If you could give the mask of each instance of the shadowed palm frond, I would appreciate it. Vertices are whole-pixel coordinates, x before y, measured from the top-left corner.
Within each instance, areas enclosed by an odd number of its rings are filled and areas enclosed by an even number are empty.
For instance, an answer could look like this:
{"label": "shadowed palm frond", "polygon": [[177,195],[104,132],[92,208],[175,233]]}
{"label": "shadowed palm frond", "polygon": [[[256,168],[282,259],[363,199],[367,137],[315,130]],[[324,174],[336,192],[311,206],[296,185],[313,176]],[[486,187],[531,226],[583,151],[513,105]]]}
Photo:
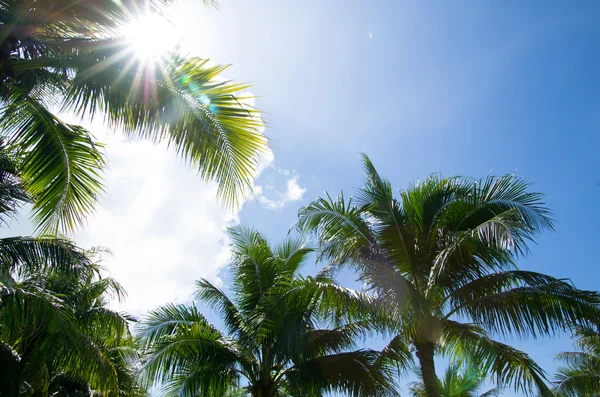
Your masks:
{"label": "shadowed palm frond", "polygon": [[557,355],[557,359],[563,362],[565,366],[560,367],[554,377],[555,392],[557,396],[571,397],[587,395],[592,396],[600,395],[600,333],[596,325],[592,326],[583,326],[572,323],[573,338],[576,338],[575,344],[582,351],[574,352],[564,352]]}
{"label": "shadowed palm frond", "polygon": [[476,326],[463,324],[447,320],[443,332],[441,344],[447,352],[457,357],[466,357],[475,365],[481,368],[483,372],[493,375],[496,379],[496,383],[513,387],[515,391],[530,394],[539,393],[540,396],[549,396],[553,395],[546,383],[546,377],[544,371],[525,353],[502,343],[493,340],[488,337],[484,330]]}

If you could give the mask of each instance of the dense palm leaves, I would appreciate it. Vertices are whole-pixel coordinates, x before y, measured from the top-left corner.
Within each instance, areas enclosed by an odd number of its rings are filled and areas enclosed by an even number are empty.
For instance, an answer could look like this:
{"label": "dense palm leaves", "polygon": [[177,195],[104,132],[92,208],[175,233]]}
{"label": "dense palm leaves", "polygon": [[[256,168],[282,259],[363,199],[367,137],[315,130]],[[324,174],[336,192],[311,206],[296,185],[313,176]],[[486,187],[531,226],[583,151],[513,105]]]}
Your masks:
{"label": "dense palm leaves", "polygon": [[555,381],[556,387],[555,391],[558,396],[572,397],[577,396],[600,396],[600,330],[597,328],[581,327],[576,327],[574,331],[574,336],[577,340],[576,344],[580,351],[574,352],[565,352],[558,355],[558,358],[567,365],[559,369],[555,377]]}
{"label": "dense palm leaves", "polygon": [[[311,250],[304,247],[301,240],[289,239],[273,247],[257,232],[243,227],[230,229],[233,246],[233,298],[229,297],[218,287],[205,280],[198,281],[197,298],[212,307],[221,315],[226,330],[221,331],[207,321],[194,305],[167,305],[151,312],[142,323],[141,335],[148,352],[144,363],[147,379],[164,384],[164,396],[219,396],[235,390],[254,397],[297,396],[319,396],[328,391],[337,390],[356,396],[387,396],[396,394],[391,382],[395,367],[393,363],[400,356],[411,356],[408,352],[393,344],[382,353],[367,349],[353,350],[356,339],[369,331],[368,322],[347,322],[348,317],[368,310],[372,302],[368,296],[337,286],[325,277],[301,278],[296,273]],[[334,328],[321,328],[330,323],[335,323]]]}
{"label": "dense palm leaves", "polygon": [[[497,387],[486,391],[480,394],[480,390],[483,386],[487,375],[473,365],[460,365],[457,363],[452,363],[447,368],[442,379],[438,379],[438,388],[442,397],[493,397],[498,396],[502,389]],[[422,381],[412,383],[410,387],[411,394],[415,397],[428,397],[423,383]],[[421,377],[420,372],[417,376]]]}
{"label": "dense palm leaves", "polygon": [[65,390],[94,390],[117,393],[122,385],[125,392],[132,390],[137,391],[132,371],[134,347],[125,316],[105,308],[109,296],[122,294],[120,288],[113,279],[100,277],[100,268],[88,258],[88,254],[67,243],[55,241],[50,242],[53,250],[30,251],[31,259],[35,253],[36,260],[32,262],[26,257],[15,263],[2,261],[2,276],[0,280],[0,341],[4,349],[4,357],[12,356],[13,360],[8,368],[14,373],[10,382],[2,384],[2,395],[15,396],[19,391],[28,390],[35,396],[56,395],[75,395]]}
{"label": "dense palm leaves", "polygon": [[[24,237],[0,238],[0,369],[0,395],[14,397],[24,393],[42,397],[51,394],[57,396],[88,396],[92,390],[135,396],[143,395],[144,391],[138,386],[135,376],[135,347],[129,333],[125,317],[106,308],[108,298],[122,295],[121,288],[113,279],[100,277],[101,270],[98,264],[92,261],[92,252],[83,251],[67,240]],[[5,155],[0,160],[0,220],[4,224],[27,199],[10,158]]]}
{"label": "dense palm leaves", "polygon": [[527,392],[536,386],[542,395],[550,394],[543,372],[527,354],[492,339],[492,335],[510,336],[547,335],[565,328],[569,322],[582,323],[598,319],[599,294],[575,289],[569,282],[534,272],[518,270],[514,262],[528,252],[527,243],[533,240],[540,231],[552,229],[552,220],[540,194],[527,191],[530,185],[514,175],[478,180],[432,176],[421,182],[412,185],[395,199],[390,183],[379,176],[369,159],[365,156],[366,185],[360,190],[356,204],[342,196],[335,199],[322,198],[299,210],[299,228],[316,233],[322,249],[322,257],[337,265],[351,265],[359,269],[363,279],[381,298],[398,319],[393,326],[404,341],[415,346],[428,396],[440,396],[433,360],[435,350],[456,356],[466,356],[496,377],[497,382]]}
{"label": "dense palm leaves", "polygon": [[202,177],[218,182],[220,196],[231,205],[246,191],[254,171],[259,152],[265,148],[266,142],[259,130],[261,124],[257,112],[244,104],[245,100],[237,94],[246,87],[217,79],[225,67],[207,65],[206,60],[182,58],[176,54],[168,54],[152,63],[135,57],[134,49],[120,34],[119,28],[137,15],[148,12],[166,2],[139,0],[62,1],[0,0],[0,133],[11,145],[13,154],[19,159],[19,168],[26,187],[33,199],[34,217],[43,232],[69,231],[82,223],[94,206],[98,195],[103,189],[101,177],[104,160],[101,147],[84,127],[66,123],[51,111],[57,106],[86,118],[102,117],[112,127],[121,129],[132,137],[168,142],[186,159],[199,168]]}

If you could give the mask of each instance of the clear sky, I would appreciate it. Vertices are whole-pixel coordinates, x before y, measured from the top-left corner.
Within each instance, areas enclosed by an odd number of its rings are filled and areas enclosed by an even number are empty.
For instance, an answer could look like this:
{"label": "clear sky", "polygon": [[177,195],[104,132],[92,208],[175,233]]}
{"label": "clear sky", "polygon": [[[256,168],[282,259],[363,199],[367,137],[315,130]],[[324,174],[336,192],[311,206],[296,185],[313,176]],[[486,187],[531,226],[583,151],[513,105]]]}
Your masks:
{"label": "clear sky", "polygon": [[[107,262],[112,274],[127,287],[131,296],[123,308],[137,313],[169,300],[185,300],[196,278],[203,276],[226,283],[227,241],[222,229],[230,222],[240,221],[254,226],[273,240],[282,239],[296,219],[297,208],[327,191],[353,193],[362,185],[359,152],[368,153],[382,175],[390,179],[397,191],[413,180],[436,172],[476,176],[518,172],[534,183],[534,189],[546,193],[556,219],[556,232],[544,234],[520,267],[572,279],[578,288],[600,289],[597,258],[600,186],[600,22],[600,2],[569,1],[347,0],[220,0],[220,10],[206,10],[199,0],[181,0],[172,21],[186,32],[182,45],[191,54],[210,58],[217,63],[233,63],[225,77],[255,84],[251,89],[268,123],[265,133],[273,142],[272,154],[264,158],[255,201],[249,200],[241,211],[225,215],[214,199],[215,187],[203,183],[162,147],[142,142],[130,143],[96,125],[97,137],[109,140],[108,192],[97,214],[75,238],[81,245],[107,245],[116,255]],[[556,340],[510,341],[532,355],[550,374],[555,370],[554,354],[571,347],[567,336],[559,336]],[[27,224],[13,224],[12,233],[27,234]]]}

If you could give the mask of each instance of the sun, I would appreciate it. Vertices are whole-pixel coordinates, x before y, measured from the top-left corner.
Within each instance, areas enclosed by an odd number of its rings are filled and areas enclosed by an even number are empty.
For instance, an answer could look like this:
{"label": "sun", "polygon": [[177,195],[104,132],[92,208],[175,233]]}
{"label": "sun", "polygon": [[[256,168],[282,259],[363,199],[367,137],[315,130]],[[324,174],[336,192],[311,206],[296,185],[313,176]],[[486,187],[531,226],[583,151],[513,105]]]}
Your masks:
{"label": "sun", "polygon": [[170,51],[175,50],[180,44],[185,34],[184,30],[164,16],[158,13],[146,13],[134,19],[121,29],[125,38],[130,44],[134,54],[138,60],[149,61],[155,60],[163,56]]}

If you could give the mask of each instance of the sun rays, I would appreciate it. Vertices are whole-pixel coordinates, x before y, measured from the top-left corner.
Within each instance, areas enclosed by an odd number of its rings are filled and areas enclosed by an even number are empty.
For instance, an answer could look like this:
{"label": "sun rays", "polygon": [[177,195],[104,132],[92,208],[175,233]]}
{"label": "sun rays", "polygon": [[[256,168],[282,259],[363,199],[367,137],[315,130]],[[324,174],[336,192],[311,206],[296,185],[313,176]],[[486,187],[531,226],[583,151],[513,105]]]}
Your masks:
{"label": "sun rays", "polygon": [[144,63],[153,62],[159,59],[165,55],[177,49],[183,39],[185,32],[182,27],[178,27],[175,23],[162,14],[154,12],[147,12],[132,19],[130,23],[123,27],[122,32],[125,39],[131,47],[133,56]]}

